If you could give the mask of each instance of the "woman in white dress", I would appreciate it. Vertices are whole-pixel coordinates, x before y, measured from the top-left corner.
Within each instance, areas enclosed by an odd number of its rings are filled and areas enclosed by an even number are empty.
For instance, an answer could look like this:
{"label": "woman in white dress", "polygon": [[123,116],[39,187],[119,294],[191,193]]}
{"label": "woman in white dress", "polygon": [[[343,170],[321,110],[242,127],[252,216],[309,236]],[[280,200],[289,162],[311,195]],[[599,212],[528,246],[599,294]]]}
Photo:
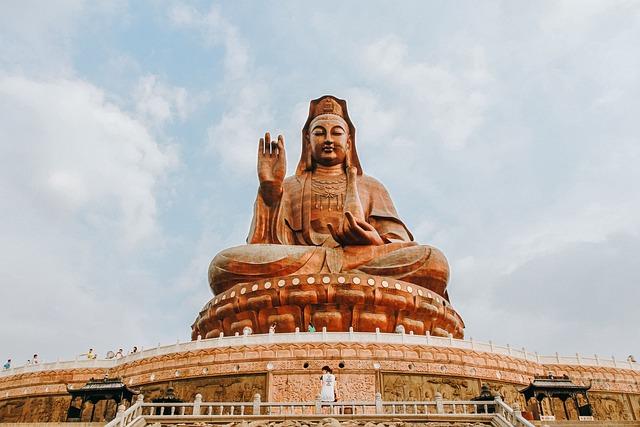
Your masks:
{"label": "woman in white dress", "polygon": [[334,402],[336,394],[335,393],[335,377],[332,373],[331,367],[325,365],[322,369],[323,376],[322,374],[321,379],[321,401],[326,402]]}

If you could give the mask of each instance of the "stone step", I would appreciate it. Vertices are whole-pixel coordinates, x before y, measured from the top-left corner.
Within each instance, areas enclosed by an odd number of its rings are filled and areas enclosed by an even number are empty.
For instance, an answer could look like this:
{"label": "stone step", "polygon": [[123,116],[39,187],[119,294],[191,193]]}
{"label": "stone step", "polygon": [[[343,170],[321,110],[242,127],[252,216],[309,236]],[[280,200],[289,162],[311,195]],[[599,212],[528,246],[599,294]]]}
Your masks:
{"label": "stone step", "polygon": [[562,421],[533,421],[533,425],[540,427],[556,427],[554,426],[563,427],[621,427],[640,426],[640,421],[586,421],[564,420]]}
{"label": "stone step", "polygon": [[[343,421],[334,420],[312,421],[303,421],[289,420],[281,422],[263,421],[228,423],[211,423],[207,422],[197,424],[198,427],[220,426],[231,427],[328,427],[427,427],[478,427],[491,426],[491,423],[449,422],[438,421],[422,422],[386,421],[382,422],[362,421],[355,421],[353,420]],[[172,423],[157,423],[153,424],[147,424],[147,427],[184,427],[189,426],[182,423],[178,424]]]}
{"label": "stone step", "polygon": [[0,422],[0,427],[40,427],[44,426],[49,427],[103,427],[107,423],[101,422],[45,422],[37,422],[5,423]]}

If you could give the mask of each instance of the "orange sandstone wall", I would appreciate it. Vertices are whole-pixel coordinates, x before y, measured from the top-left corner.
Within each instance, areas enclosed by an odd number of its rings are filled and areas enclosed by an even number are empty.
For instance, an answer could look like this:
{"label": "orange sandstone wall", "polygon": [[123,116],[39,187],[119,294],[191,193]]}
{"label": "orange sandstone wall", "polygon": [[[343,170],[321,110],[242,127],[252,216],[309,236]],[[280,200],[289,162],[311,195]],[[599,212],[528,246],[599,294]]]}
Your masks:
{"label": "orange sandstone wall", "polygon": [[[432,399],[437,391],[446,399],[468,399],[478,395],[482,383],[488,383],[491,389],[502,394],[507,403],[519,402],[524,408],[524,402],[517,390],[527,385],[534,375],[542,375],[550,371],[557,375],[567,374],[575,383],[592,384],[590,396],[597,419],[626,420],[640,420],[640,372],[627,369],[566,365],[546,365],[505,355],[445,347],[375,343],[279,343],[251,346],[215,347],[148,357],[130,362],[126,361],[107,371],[103,369],[73,369],[27,373],[0,378],[0,422],[64,421],[69,403],[66,386],[80,387],[92,377],[101,378],[106,372],[111,377],[122,377],[129,386],[142,392],[148,400],[162,395],[170,385],[174,387],[176,395],[188,401],[201,392],[204,401],[251,401],[257,392],[266,401],[312,401],[319,392],[320,367],[327,364],[334,368],[338,380],[337,393],[340,400],[373,400],[376,392],[381,392],[385,400],[417,400]],[[563,418],[564,411],[559,403],[552,408],[558,418]],[[105,408],[98,406],[95,413],[102,415]],[[112,415],[112,408],[107,408],[107,418]],[[91,410],[85,410],[86,419]]]}

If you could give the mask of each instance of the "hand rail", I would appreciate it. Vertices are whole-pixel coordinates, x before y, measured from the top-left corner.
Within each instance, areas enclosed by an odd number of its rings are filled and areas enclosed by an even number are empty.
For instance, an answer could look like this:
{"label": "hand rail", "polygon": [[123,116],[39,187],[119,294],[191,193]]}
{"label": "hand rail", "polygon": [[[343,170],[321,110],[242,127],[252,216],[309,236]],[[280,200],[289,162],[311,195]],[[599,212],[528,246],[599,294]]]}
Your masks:
{"label": "hand rail", "polygon": [[501,397],[496,397],[495,400],[496,408],[500,414],[504,416],[507,421],[512,425],[518,427],[536,427],[522,416],[521,412],[518,406],[514,405],[514,408],[512,408],[502,401]]}
{"label": "hand rail", "polygon": [[123,410],[125,406],[120,406],[115,418],[111,421],[104,426],[106,427],[124,427],[129,425],[136,421],[140,416],[142,412],[142,406],[146,404],[141,400],[143,399],[138,399],[137,402],[127,409]]}
{"label": "hand rail", "polygon": [[457,418],[466,417],[485,419],[499,418],[499,424],[521,427],[532,427],[534,426],[522,417],[518,408],[512,409],[497,396],[494,401],[463,401],[445,400],[437,393],[434,401],[382,401],[378,392],[374,401],[323,402],[318,398],[312,402],[262,402],[258,393],[252,402],[203,402],[199,393],[193,402],[169,403],[171,402],[155,403],[143,402],[143,396],[139,396],[135,404],[126,410],[121,405],[115,418],[104,427],[131,427],[140,421],[158,422],[163,418],[178,418],[181,422],[198,421],[219,417],[243,419],[248,416],[274,417],[309,416],[352,416],[356,414],[385,417],[407,416],[426,417],[438,415]]}

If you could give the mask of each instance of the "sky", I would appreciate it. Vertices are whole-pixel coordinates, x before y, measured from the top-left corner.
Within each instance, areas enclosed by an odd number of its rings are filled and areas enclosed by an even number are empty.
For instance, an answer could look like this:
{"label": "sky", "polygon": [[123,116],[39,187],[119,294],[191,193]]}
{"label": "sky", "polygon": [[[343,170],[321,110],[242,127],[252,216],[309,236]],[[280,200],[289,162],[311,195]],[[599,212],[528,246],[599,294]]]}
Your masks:
{"label": "sky", "polygon": [[219,250],[245,243],[257,187],[255,148],[264,131],[285,135],[289,174],[293,173],[300,151],[300,134],[310,100],[329,93],[346,100],[357,131],[359,155],[365,172],[384,183],[416,241],[441,248],[451,263],[450,300],[466,322],[465,336],[547,354],[595,354],[623,359],[630,354],[640,356],[639,264],[640,246],[640,1],[325,1],[198,2],[148,1],[6,1],[0,3],[0,357],[21,365],[36,352],[43,361],[69,360],[93,347],[98,353],[186,341],[197,312],[212,297],[207,282],[207,265]]}

